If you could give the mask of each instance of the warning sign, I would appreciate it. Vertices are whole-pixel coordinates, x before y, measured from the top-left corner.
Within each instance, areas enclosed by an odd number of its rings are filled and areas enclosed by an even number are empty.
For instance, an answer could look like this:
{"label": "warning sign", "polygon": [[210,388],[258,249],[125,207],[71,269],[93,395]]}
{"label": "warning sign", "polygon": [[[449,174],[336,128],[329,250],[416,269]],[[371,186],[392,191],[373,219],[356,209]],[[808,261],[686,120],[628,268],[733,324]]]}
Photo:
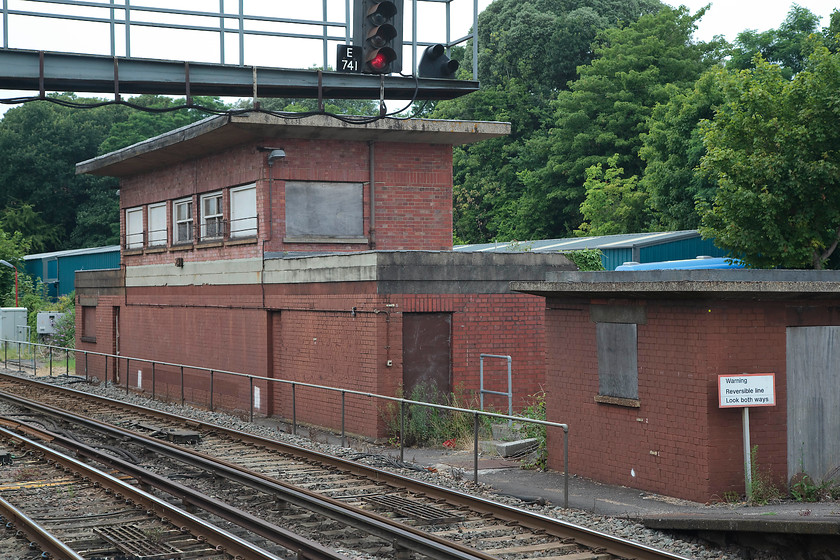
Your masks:
{"label": "warning sign", "polygon": [[719,376],[719,408],[742,407],[775,406],[775,374],[769,373],[767,374],[755,374],[723,375]]}

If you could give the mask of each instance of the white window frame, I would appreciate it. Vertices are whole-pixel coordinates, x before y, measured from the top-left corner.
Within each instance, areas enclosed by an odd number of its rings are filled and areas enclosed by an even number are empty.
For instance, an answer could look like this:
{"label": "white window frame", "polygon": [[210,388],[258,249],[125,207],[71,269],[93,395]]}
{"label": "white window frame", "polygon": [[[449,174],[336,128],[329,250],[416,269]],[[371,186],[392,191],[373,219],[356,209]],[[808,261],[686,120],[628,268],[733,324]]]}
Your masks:
{"label": "white window frame", "polygon": [[[194,221],[193,214],[193,200],[192,197],[173,201],[173,239],[175,244],[184,244],[193,242],[193,225]],[[179,219],[179,209],[186,205],[188,209],[188,216],[183,218]],[[186,227],[182,234],[182,226]]]}
{"label": "white window frame", "polygon": [[[256,183],[233,188],[230,189],[230,239],[256,237],[258,233],[256,189]],[[253,195],[253,205],[249,199],[247,208],[238,207],[236,201],[240,198],[236,195],[240,195],[247,191],[251,191]],[[249,210],[252,205],[254,211]]]}
{"label": "white window frame", "polygon": [[143,207],[136,207],[125,210],[125,226],[126,230],[125,243],[126,250],[131,250],[142,249],[144,244],[143,217]]}
{"label": "white window frame", "polygon": [[[201,240],[213,240],[222,239],[224,235],[224,201],[223,192],[219,191],[200,196],[200,207],[201,211],[200,222],[200,226]],[[207,206],[210,201],[215,207],[208,211]]]}
{"label": "white window frame", "polygon": [[[153,247],[166,246],[168,241],[167,222],[166,218],[167,214],[165,201],[164,203],[153,204],[148,206],[148,239],[147,243],[149,247]],[[162,224],[155,223],[155,216],[162,216]]]}

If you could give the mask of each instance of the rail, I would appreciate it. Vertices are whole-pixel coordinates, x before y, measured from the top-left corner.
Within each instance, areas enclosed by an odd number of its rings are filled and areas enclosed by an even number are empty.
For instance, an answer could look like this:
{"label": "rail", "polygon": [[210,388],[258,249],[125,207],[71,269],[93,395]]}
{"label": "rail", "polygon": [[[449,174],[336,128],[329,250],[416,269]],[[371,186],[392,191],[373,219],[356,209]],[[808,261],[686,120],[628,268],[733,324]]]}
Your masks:
{"label": "rail", "polygon": [[[341,444],[346,447],[345,414],[346,395],[355,395],[398,404],[400,416],[400,460],[404,461],[404,442],[406,410],[409,405],[472,415],[474,433],[473,462],[473,481],[478,483],[479,430],[481,417],[538,425],[547,428],[561,429],[563,433],[564,485],[564,507],[568,507],[569,464],[568,449],[569,428],[568,424],[517,416],[424,402],[367,392],[275,378],[271,378],[250,374],[141,358],[68,348],[46,344],[0,339],[3,344],[4,368],[9,369],[8,349],[10,344],[18,349],[16,362],[21,372],[23,367],[29,367],[29,358],[24,359],[24,346],[30,351],[33,374],[38,372],[36,351],[41,347],[49,359],[49,376],[53,376],[53,358],[55,349],[65,353],[65,375],[70,375],[70,353],[74,352],[75,370],[79,371],[78,356],[80,352],[84,357],[84,378],[89,382],[89,356],[100,356],[105,358],[104,384],[108,385],[108,362],[115,359],[115,367],[119,367],[120,362],[125,361],[126,372],[130,371],[131,362],[150,364],[152,369],[152,399],[156,399],[156,367],[162,366],[178,369],[180,376],[180,405],[185,405],[185,370],[209,373],[209,410],[214,411],[214,382],[217,374],[247,379],[249,384],[249,421],[254,422],[255,381],[277,383],[291,387],[292,403],[292,433],[297,435],[296,388],[307,388],[341,394]],[[130,393],[129,375],[125,375],[125,393]]]}

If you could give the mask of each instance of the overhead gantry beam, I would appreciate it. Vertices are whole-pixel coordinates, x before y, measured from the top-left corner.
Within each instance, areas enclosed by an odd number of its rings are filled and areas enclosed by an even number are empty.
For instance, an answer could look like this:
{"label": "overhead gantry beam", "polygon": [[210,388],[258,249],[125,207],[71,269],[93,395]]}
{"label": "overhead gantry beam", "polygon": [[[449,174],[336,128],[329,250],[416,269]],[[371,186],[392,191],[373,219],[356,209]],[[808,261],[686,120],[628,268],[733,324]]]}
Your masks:
{"label": "overhead gantry beam", "polygon": [[58,91],[121,94],[156,94],[182,96],[263,97],[323,98],[429,100],[452,99],[477,90],[480,83],[472,81],[344,73],[313,70],[285,69],[143,59],[11,49],[0,49],[0,89],[43,92]]}

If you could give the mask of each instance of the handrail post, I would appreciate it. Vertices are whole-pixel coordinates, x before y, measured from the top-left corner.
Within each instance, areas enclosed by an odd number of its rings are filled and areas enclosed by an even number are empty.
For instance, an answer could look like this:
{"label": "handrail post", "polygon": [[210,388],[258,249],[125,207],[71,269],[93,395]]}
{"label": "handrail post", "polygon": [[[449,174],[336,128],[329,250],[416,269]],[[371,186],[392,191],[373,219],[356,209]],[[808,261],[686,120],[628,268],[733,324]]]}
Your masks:
{"label": "handrail post", "polygon": [[105,363],[104,382],[106,389],[108,385],[108,363],[109,359],[107,355],[104,358]]}
{"label": "handrail post", "polygon": [[69,377],[69,348],[66,348],[66,356],[65,354],[66,362],[65,375]]}
{"label": "handrail post", "polygon": [[399,436],[400,444],[400,461],[403,462],[404,460],[404,450],[405,428],[405,404],[402,399],[400,402],[400,438]]}
{"label": "handrail post", "polygon": [[49,353],[49,376],[53,378],[53,349],[52,345],[48,345]]}
{"label": "handrail post", "polygon": [[296,407],[296,385],[293,381],[292,386],[292,418],[293,432],[292,430],[293,435],[297,435]]}
{"label": "handrail post", "polygon": [[152,361],[152,399],[155,400],[156,396],[156,362]]}
{"label": "handrail post", "polygon": [[342,447],[346,447],[345,440],[345,401],[346,391],[342,390],[342,395],[341,418],[341,443]]}
{"label": "handrail post", "polygon": [[181,406],[184,406],[185,400],[184,379],[184,367],[182,364],[180,367],[181,389]]}
{"label": "handrail post", "polygon": [[210,412],[214,411],[214,370],[210,370]]}
{"label": "handrail post", "polygon": [[130,366],[130,358],[126,357],[126,375],[125,373],[126,380],[125,391],[126,389],[126,394],[127,396],[129,392],[129,388]]}
{"label": "handrail post", "polygon": [[477,483],[478,481],[478,461],[479,439],[479,416],[478,412],[474,412],[474,482]]}
{"label": "handrail post", "polygon": [[89,382],[88,371],[88,358],[89,354],[88,351],[84,351],[85,361],[85,378],[86,382]]}
{"label": "handrail post", "polygon": [[254,416],[254,380],[253,376],[249,376],[250,387],[249,396],[250,403],[249,404],[249,413],[250,411],[249,421],[253,424]]}
{"label": "handrail post", "polygon": [[569,480],[569,468],[568,445],[568,427],[565,427],[563,431],[564,431],[564,509],[568,509],[568,500],[569,492],[568,488]]}

